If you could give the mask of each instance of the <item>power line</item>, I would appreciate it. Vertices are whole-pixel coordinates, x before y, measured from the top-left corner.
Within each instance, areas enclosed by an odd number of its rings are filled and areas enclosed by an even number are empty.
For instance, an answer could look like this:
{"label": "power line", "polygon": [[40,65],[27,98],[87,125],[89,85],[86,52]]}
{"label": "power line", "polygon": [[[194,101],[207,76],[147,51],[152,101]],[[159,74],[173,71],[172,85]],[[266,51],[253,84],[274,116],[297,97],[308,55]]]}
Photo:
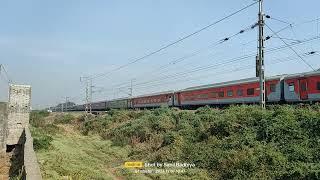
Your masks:
{"label": "power line", "polygon": [[[241,71],[248,69],[254,68],[256,66],[254,65],[247,65],[249,66],[244,66],[235,68],[230,70],[218,72],[213,73],[199,76],[198,77],[185,80],[181,81],[182,78],[186,78],[186,77],[191,75],[189,74],[186,76],[179,76],[172,80],[175,80],[173,81],[168,82],[153,84],[154,85],[139,86],[135,88],[136,90],[139,89],[144,89],[149,87],[153,87],[162,86],[162,85],[183,82],[199,80],[201,78],[216,75],[218,75],[230,73]],[[291,56],[287,56],[289,57],[275,59],[275,60],[270,63],[267,64],[270,65],[286,62],[296,60],[298,59]],[[308,57],[310,57],[314,55],[318,55],[318,51],[311,51],[313,52],[309,52],[301,54],[301,56]]]}
{"label": "power line", "polygon": [[[190,70],[177,73],[170,75],[163,76],[159,78],[158,78],[143,82],[134,84],[134,86],[145,84],[153,83],[155,81],[160,81],[165,79],[172,78],[179,76],[188,75],[188,74],[200,71],[207,70],[211,69],[215,67],[233,63],[235,62],[239,62],[245,59],[246,59],[257,56],[256,55],[256,53],[251,53],[253,54],[250,54],[234,58],[229,59],[219,63],[209,64],[210,65],[201,66],[191,69]],[[267,53],[277,51],[288,47],[286,46],[281,46],[279,47],[271,48],[266,50],[265,52]],[[294,43],[291,45],[301,44],[299,43],[304,43],[305,41],[302,41],[298,43]],[[125,86],[121,88],[125,88],[128,86]],[[310,41],[310,39],[306,40],[306,41]],[[313,39],[312,37],[311,39]]]}
{"label": "power line", "polygon": [[12,83],[12,81],[8,74],[8,73],[4,65],[2,64],[0,64],[0,76],[1,74],[1,70],[4,72],[8,83]]}
{"label": "power line", "polygon": [[[299,44],[303,44],[307,42],[315,40],[315,39],[319,39],[319,36],[316,36],[311,38],[302,40],[296,40],[296,42],[294,42],[290,43],[290,46],[294,46]],[[315,20],[305,21],[300,23],[290,24],[287,26],[277,31],[276,33],[278,33],[286,29],[298,26],[302,24],[313,22],[317,20],[316,18]],[[266,52],[277,51],[279,50],[287,47],[287,45],[283,46],[277,47],[275,47],[267,49]],[[118,86],[118,88],[124,88],[120,86],[128,83],[122,83],[114,86]],[[116,88],[112,88],[110,89],[106,89],[103,91],[111,91],[115,89]],[[269,39],[275,35],[275,31],[273,34],[269,36]],[[254,54],[251,56],[255,56],[255,52]],[[185,56],[180,59],[183,60],[183,59]],[[240,33],[235,33],[238,34]],[[268,40],[267,38],[266,40]]]}
{"label": "power line", "polygon": [[[251,29],[251,30],[255,28],[257,25],[257,23],[255,23],[255,24],[248,27],[242,30],[241,30],[237,33],[226,38],[224,38],[208,46],[207,48],[215,47],[217,45],[221,44],[226,41],[237,35],[239,35]],[[174,65],[185,60],[198,54],[202,51],[207,49],[201,49],[182,57],[170,62],[166,65],[162,66],[156,70],[160,69],[160,70],[171,65]],[[277,33],[281,32],[289,28],[293,29],[291,28],[298,26],[302,24],[313,22],[319,19],[315,19],[313,20],[305,21],[300,23],[294,24],[286,22],[289,25],[277,31]],[[293,41],[300,42],[302,41],[296,39],[282,38],[285,39]],[[255,40],[251,41],[250,41],[242,45],[245,45],[254,41],[257,41]],[[270,38],[269,39],[274,36],[274,32],[272,35],[266,37]],[[123,83],[121,84],[125,84],[127,83]],[[276,19],[274,18],[273,18],[271,19]],[[284,20],[283,22],[285,22]],[[268,40],[267,38],[266,40]],[[154,72],[153,70],[152,72]]]}
{"label": "power line", "polygon": [[[134,84],[134,87],[136,87],[140,85],[153,83],[156,82],[161,81],[165,79],[173,78],[181,76],[188,75],[192,73],[205,70],[209,70],[218,66],[222,66],[228,64],[236,62],[239,62],[246,59],[251,58],[256,56],[256,54],[255,52],[250,54],[233,58],[226,60],[220,63],[210,64],[211,65],[200,66],[196,68],[190,69],[190,70],[177,73],[169,75],[167,75],[150,80],[139,83]],[[276,52],[285,48],[287,48],[286,44],[282,46],[280,46],[267,49],[266,50],[265,52],[268,53],[272,52]],[[301,44],[312,41],[312,40],[319,39],[320,37],[318,36],[303,40],[300,42],[295,42],[290,45],[293,46]],[[123,88],[127,88],[130,86],[125,86],[121,87],[117,87],[113,88],[105,89],[102,91],[112,91],[115,89]]]}
{"label": "power line", "polygon": [[[160,70],[165,68],[169,66],[169,68],[171,64],[174,65],[185,60],[194,56],[195,56],[194,54],[190,54],[185,56],[184,56],[173,61],[172,61],[168,64],[156,69],[156,70]],[[299,23],[290,24],[287,26],[283,28],[276,32],[278,33],[289,28],[290,26],[291,28],[304,24],[314,22],[319,20],[319,18],[311,20],[310,20]],[[243,33],[244,30],[242,30],[237,33],[231,36],[228,37],[230,38],[225,38],[220,40],[215,43],[211,44],[208,48],[213,47],[222,43],[234,36]],[[308,39],[299,41],[300,40],[295,40],[297,41],[292,43],[289,45],[293,46],[314,40],[319,38],[319,36]],[[281,46],[279,47],[271,48],[266,51],[267,52],[276,51],[284,48],[287,46]],[[112,91],[116,88],[112,88],[110,89],[106,89],[99,91]],[[120,88],[125,88],[120,86],[128,83],[122,83],[117,85],[119,89]],[[198,51],[204,50],[202,49],[199,50],[194,52],[194,53],[198,53]],[[273,37],[274,33],[273,34],[269,37]],[[245,29],[245,30],[249,29],[249,27]],[[252,26],[251,29],[253,29]],[[254,26],[256,25],[251,25]],[[253,56],[255,55],[254,53]],[[255,39],[254,41],[256,41]]]}
{"label": "power line", "polygon": [[202,28],[175,41],[164,46],[159,49],[149,53],[141,57],[137,58],[130,62],[120,66],[108,72],[103,73],[92,76],[89,78],[93,79],[108,75],[113,72],[116,71],[117,71],[130,65],[149,57],[163,50],[168,48],[185,40],[215,25],[237,14],[252,6],[256,4],[258,2],[254,2],[224,17]]}
{"label": "power line", "polygon": [[[235,72],[244,70],[253,68],[256,66],[254,65],[247,65],[249,66],[244,66],[235,68],[230,70],[218,72],[213,73],[199,76],[195,78],[185,80],[181,81],[181,79],[186,77],[188,76],[179,76],[179,78],[173,79],[174,81],[167,82],[163,83],[159,83],[151,85],[144,86],[140,86],[137,88],[135,89],[143,89],[149,87],[154,87],[163,85],[168,84],[183,82],[198,80],[203,77],[207,77],[209,76],[225,74]],[[274,61],[270,63],[267,64],[269,65],[277,64],[279,63],[296,60],[298,58],[295,58],[291,56],[283,58],[279,58]],[[312,54],[304,53],[303,56],[311,55]]]}
{"label": "power line", "polygon": [[301,57],[303,56],[301,56],[296,52],[294,48],[293,48],[285,41],[284,40],[284,39],[279,36],[277,32],[276,34],[275,30],[274,32],[273,29],[266,24],[265,24],[267,28],[275,34],[282,42],[296,54],[300,59],[314,71],[316,70],[306,61],[306,60]]}
{"label": "power line", "polygon": [[[161,66],[158,68],[147,74],[153,73],[151,74],[153,74],[158,71],[165,69],[168,67],[172,67],[172,65],[176,65],[176,64],[186,60],[199,54],[207,48],[211,48],[221,44],[224,42],[226,42],[225,39],[230,39],[236,35],[238,35],[242,34],[242,33],[254,28],[257,24],[256,23],[253,25],[249,26],[242,30],[241,30],[233,35],[230,36],[217,41],[211,44],[207,47],[199,50],[194,51],[194,52],[184,56],[175,60],[171,61],[165,65]],[[309,21],[299,22],[301,23],[290,24],[281,29],[276,32],[277,33],[281,32],[289,28],[297,27],[298,26],[307,23],[313,22],[316,20],[307,20]],[[304,41],[302,40],[296,40],[292,39],[292,41],[296,41],[291,44],[292,46],[298,44],[303,43],[309,41],[309,40]],[[275,33],[272,33],[272,34],[266,37],[266,40],[271,39],[269,38],[274,37]],[[116,86],[118,87],[129,83],[125,82],[112,86]],[[247,44],[255,41],[257,40],[253,40],[246,43]],[[135,77],[135,79],[139,79],[140,75],[139,77]],[[271,51],[273,50],[271,49],[270,49]],[[312,40],[314,39],[309,39]],[[255,52],[254,55],[255,57]]]}
{"label": "power line", "polygon": [[270,15],[266,15],[266,18],[274,20],[280,22],[291,25],[292,23],[286,21],[276,18],[271,17]]}
{"label": "power line", "polygon": [[[253,30],[257,25],[257,23],[253,23],[255,24],[245,27],[247,28],[242,29],[236,33],[229,36],[221,39],[212,43],[208,46],[204,48],[197,50],[191,53],[181,57],[173,60],[168,63],[153,70],[152,72],[146,74],[150,74],[150,73],[154,74],[154,73],[172,66],[173,65],[175,65],[188,59],[198,55],[202,53],[203,51],[208,50],[224,43],[235,37],[244,33],[250,30]],[[120,86],[128,83],[122,83],[115,86]],[[134,78],[137,79],[140,77],[140,76],[136,77]]]}

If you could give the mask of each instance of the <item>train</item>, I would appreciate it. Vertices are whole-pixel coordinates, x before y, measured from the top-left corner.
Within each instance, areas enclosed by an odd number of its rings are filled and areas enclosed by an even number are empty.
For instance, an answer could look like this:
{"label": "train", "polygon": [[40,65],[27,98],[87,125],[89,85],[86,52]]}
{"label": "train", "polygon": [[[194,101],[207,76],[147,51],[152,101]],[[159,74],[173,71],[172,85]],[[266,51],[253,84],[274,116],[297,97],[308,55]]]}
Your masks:
{"label": "train", "polygon": [[[192,87],[176,91],[168,91],[132,97],[117,99],[95,102],[91,103],[92,111],[102,111],[112,109],[124,109],[147,108],[156,108],[164,106],[169,107],[173,107],[186,108],[203,106],[207,105],[212,106],[218,106],[236,104],[255,104],[259,103],[260,97],[260,91],[259,78],[255,77],[253,78],[249,78],[225,82]],[[288,74],[266,77],[265,86],[267,103],[295,103],[316,102],[320,102],[320,70],[316,71],[293,74]],[[70,111],[84,111],[86,106],[85,103],[81,105],[76,105],[67,109]]]}

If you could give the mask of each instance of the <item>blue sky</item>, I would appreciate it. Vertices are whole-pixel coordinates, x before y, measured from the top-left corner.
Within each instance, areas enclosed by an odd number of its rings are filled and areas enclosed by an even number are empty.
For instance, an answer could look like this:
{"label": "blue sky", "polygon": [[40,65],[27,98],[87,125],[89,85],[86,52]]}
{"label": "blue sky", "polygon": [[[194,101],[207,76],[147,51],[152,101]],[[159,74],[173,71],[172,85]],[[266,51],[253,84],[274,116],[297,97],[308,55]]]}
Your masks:
{"label": "blue sky", "polygon": [[[39,0],[19,1],[0,0],[0,62],[5,65],[11,77],[16,83],[31,84],[33,89],[33,107],[37,108],[55,104],[62,101],[65,96],[74,97],[73,100],[79,103],[83,102],[84,85],[79,82],[79,77],[107,72],[117,67],[186,35],[231,13],[253,2],[249,0],[233,1],[218,1],[202,0],[194,1],[174,0],[149,1],[143,0],[136,1],[112,0],[67,0],[43,1]],[[95,79],[93,83],[97,87],[103,87],[109,90],[94,94],[94,100],[100,100],[126,96],[129,87],[124,87],[119,91],[117,84],[129,85],[131,79],[135,78],[134,84],[141,84],[133,88],[134,95],[188,87],[193,86],[255,76],[255,68],[240,69],[255,64],[255,58],[250,58],[224,66],[218,66],[208,70],[185,74],[176,79],[164,77],[178,73],[187,72],[195,68],[225,62],[230,59],[256,52],[256,29],[245,33],[211,49],[207,47],[212,43],[236,33],[256,22],[258,6],[256,5],[239,14],[210,28],[197,35],[140,62],[112,73],[107,77]],[[320,1],[316,0],[295,1],[289,0],[265,0],[265,13],[273,17],[293,23],[308,21],[320,17],[319,11]],[[288,49],[266,54],[266,71],[267,75],[302,72],[311,70]],[[294,26],[278,34],[282,37],[293,39],[302,40],[317,36],[320,30],[319,23],[315,22]],[[161,66],[173,60],[187,55],[200,49],[208,49],[198,55],[163,70],[156,70]],[[312,51],[320,51],[319,39],[293,47],[301,54]],[[274,20],[269,19],[265,22],[276,31],[288,25]],[[314,68],[320,68],[319,55],[304,57]],[[0,100],[7,100],[7,87],[3,79],[0,83]],[[279,39],[273,38],[266,42],[266,49],[283,45]],[[291,61],[274,63],[288,57],[292,58]],[[267,28],[265,34],[272,34]],[[290,43],[295,41],[285,40]]]}

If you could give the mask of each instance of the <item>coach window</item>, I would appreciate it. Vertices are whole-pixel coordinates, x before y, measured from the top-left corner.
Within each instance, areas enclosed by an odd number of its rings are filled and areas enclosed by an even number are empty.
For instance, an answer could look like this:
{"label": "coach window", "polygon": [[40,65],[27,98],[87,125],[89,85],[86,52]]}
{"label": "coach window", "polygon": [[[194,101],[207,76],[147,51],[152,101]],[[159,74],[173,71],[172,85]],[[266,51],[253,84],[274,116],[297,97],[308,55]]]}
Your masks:
{"label": "coach window", "polygon": [[213,95],[211,96],[215,98],[218,97],[218,94],[219,93],[215,92],[210,93]]}
{"label": "coach window", "polygon": [[317,90],[320,90],[320,81],[318,82],[317,83]]}
{"label": "coach window", "polygon": [[201,93],[200,98],[208,98],[208,95],[206,94],[202,94]]}
{"label": "coach window", "polygon": [[218,93],[219,97],[224,97],[224,92],[223,91]]}
{"label": "coach window", "polygon": [[248,89],[247,90],[247,95],[254,95],[254,88],[250,88]]}
{"label": "coach window", "polygon": [[243,96],[243,90],[242,89],[238,89],[237,92],[238,97],[239,96]]}
{"label": "coach window", "polygon": [[276,92],[276,85],[274,84],[270,84],[270,92]]}
{"label": "coach window", "polygon": [[233,90],[228,90],[227,93],[228,98],[229,97],[233,96]]}
{"label": "coach window", "polygon": [[294,92],[295,89],[294,84],[295,83],[290,83],[289,86],[289,90],[290,92]]}
{"label": "coach window", "polygon": [[306,83],[301,83],[301,90],[303,91],[307,91],[307,88]]}

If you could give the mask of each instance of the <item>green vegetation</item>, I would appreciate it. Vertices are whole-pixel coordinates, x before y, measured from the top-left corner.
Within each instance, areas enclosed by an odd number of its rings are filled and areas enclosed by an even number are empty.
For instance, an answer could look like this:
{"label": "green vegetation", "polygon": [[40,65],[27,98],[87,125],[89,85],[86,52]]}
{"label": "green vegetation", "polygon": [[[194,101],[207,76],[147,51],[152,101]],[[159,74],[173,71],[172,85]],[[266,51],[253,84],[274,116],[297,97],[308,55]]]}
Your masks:
{"label": "green vegetation", "polygon": [[[54,121],[41,127],[34,128],[34,137],[45,137],[49,134],[52,140],[41,140],[46,147],[46,141],[50,142],[52,148],[43,148],[41,144],[37,150],[43,171],[48,177],[55,178],[59,176],[70,176],[86,179],[105,179],[117,177],[123,177],[137,179],[145,178],[152,179],[320,179],[320,105],[298,107],[300,106],[283,106],[271,106],[265,112],[256,106],[234,106],[221,110],[205,107],[192,111],[164,108],[137,111],[127,110],[113,110],[102,116],[85,118],[81,117],[76,120],[68,120],[68,124],[58,124],[66,121]],[[178,174],[149,174],[145,176],[134,174],[130,170],[120,167],[124,162],[130,160],[148,162],[181,162],[194,163],[197,168],[189,169],[186,173]],[[48,133],[39,136],[44,128],[49,128]],[[90,163],[87,168],[82,167],[81,163]],[[72,131],[68,130],[69,126],[77,128]],[[69,166],[64,166],[65,160],[69,161]],[[58,127],[55,131],[51,126]]]}
{"label": "green vegetation", "polygon": [[[49,122],[53,120],[48,121],[49,119],[49,113],[48,113],[44,111],[35,111],[30,114],[30,124],[32,125],[31,130],[33,138],[33,143],[35,151],[36,150],[45,149],[49,149],[51,144],[51,141],[54,139],[51,137],[59,132],[59,128],[60,127],[56,126],[58,120],[58,122],[62,121],[59,119],[65,119],[63,115],[63,117],[59,116],[54,118],[52,123]],[[68,117],[71,115],[67,115]]]}
{"label": "green vegetation", "polygon": [[44,125],[45,121],[43,119],[48,116],[49,116],[49,113],[46,111],[32,111],[30,115],[30,124],[31,124],[35,127],[39,127]]}

